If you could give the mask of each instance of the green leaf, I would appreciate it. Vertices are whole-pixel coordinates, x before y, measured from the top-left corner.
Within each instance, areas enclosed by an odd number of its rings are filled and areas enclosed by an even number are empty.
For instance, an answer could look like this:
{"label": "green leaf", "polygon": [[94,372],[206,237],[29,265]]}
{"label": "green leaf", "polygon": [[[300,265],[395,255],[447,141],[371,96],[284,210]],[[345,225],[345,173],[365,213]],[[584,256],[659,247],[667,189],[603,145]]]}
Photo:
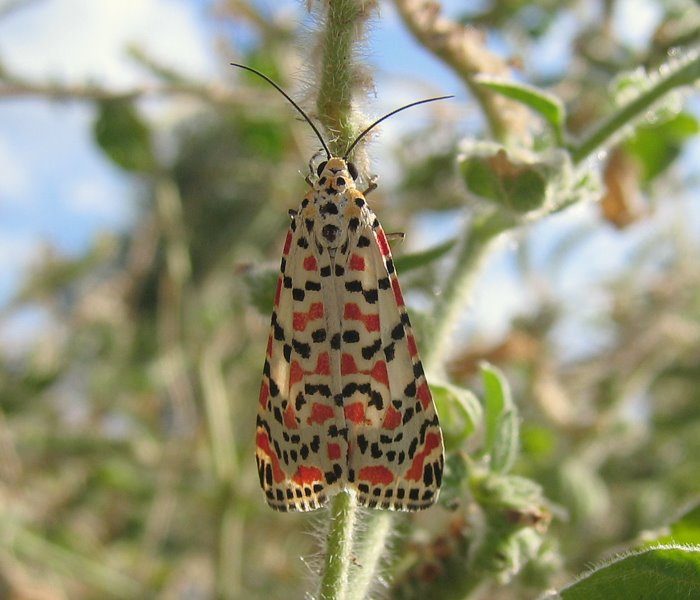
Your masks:
{"label": "green leaf", "polygon": [[473,434],[482,421],[483,411],[480,403],[474,394],[469,390],[447,383],[438,383],[432,382],[430,388],[437,408],[444,437],[445,446],[448,451],[460,447],[465,440]]}
{"label": "green leaf", "polygon": [[468,190],[476,196],[521,214],[535,210],[543,206],[547,200],[548,182],[552,174],[551,165],[535,161],[523,160],[510,156],[505,149],[485,145],[482,150],[467,154],[460,160],[460,170]]}
{"label": "green leaf", "polygon": [[397,271],[402,273],[431,264],[449,252],[454,246],[457,240],[452,239],[422,251],[394,257],[394,263]]}
{"label": "green leaf", "polygon": [[512,400],[508,384],[503,374],[495,367],[482,362],[481,370],[484,387],[484,402],[486,413],[486,425],[485,448],[491,457],[491,470],[495,472],[504,473],[510,469],[517,457],[519,444],[519,426],[517,409]]}
{"label": "green leaf", "polygon": [[475,78],[478,83],[494,92],[518,102],[538,113],[553,127],[558,136],[560,136],[565,118],[565,107],[559,98],[542,90],[526,84],[483,76],[479,76]]}
{"label": "green leaf", "polygon": [[243,278],[247,285],[251,302],[258,310],[262,315],[270,315],[274,306],[274,298],[277,281],[279,277],[279,269],[271,267],[269,268],[260,268],[256,267],[250,269],[244,273]]}
{"label": "green leaf", "polygon": [[644,181],[649,181],[663,172],[678,157],[686,140],[700,132],[700,125],[695,117],[686,113],[680,113],[674,117],[655,125],[640,126],[633,137],[625,142],[625,146],[629,153],[638,160],[642,168],[641,176]]}
{"label": "green leaf", "polygon": [[700,547],[660,546],[624,556],[590,571],[574,583],[560,591],[560,597],[564,600],[608,600],[612,598],[633,598],[637,600],[683,600],[700,597]]}
{"label": "green leaf", "polygon": [[98,115],[93,128],[94,137],[100,147],[112,161],[126,170],[140,172],[152,172],[157,165],[153,151],[150,129],[137,112],[132,101],[121,99],[111,99],[100,102]]}

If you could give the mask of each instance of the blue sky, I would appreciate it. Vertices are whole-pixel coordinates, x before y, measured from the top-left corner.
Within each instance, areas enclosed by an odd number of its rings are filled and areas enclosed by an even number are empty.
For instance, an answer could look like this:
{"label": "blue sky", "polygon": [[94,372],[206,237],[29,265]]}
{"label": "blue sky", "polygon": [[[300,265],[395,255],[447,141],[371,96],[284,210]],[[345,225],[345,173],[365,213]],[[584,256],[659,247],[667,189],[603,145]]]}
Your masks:
{"label": "blue sky", "polygon": [[[26,270],[48,242],[67,253],[81,253],[101,231],[126,228],[134,216],[135,182],[107,161],[94,146],[91,137],[92,110],[89,104],[77,102],[50,103],[37,98],[2,99],[0,118],[0,307],[10,298]],[[244,27],[224,32],[215,30],[210,15],[211,1],[198,0],[43,0],[0,21],[0,58],[9,70],[39,81],[54,80],[77,84],[96,82],[119,90],[149,82],[146,73],[125,55],[127,44],[137,44],[150,55],[204,82],[222,81],[231,77],[227,61],[216,49],[216,35],[231,34],[234,48],[254,42]],[[402,103],[426,96],[426,90],[456,94],[455,107],[466,115],[475,114],[459,82],[446,67],[416,46],[401,24],[390,3],[382,3],[381,19],[372,26],[368,59],[377,69],[376,92],[372,114],[382,114]],[[485,273],[470,308],[472,330],[497,335],[505,329],[508,318],[535,300],[523,297],[521,284],[513,276],[513,247],[506,247]],[[534,59],[539,70],[554,72],[565,67],[568,54],[567,42],[582,19],[592,18],[583,2],[578,13],[563,17],[556,34],[541,44]],[[659,16],[654,1],[626,0],[618,4],[617,21],[631,46],[644,44]],[[587,257],[590,276],[601,277],[623,264],[627,246],[645,232],[643,227],[636,233],[622,237],[611,231],[597,234],[597,245]],[[560,232],[595,220],[595,211],[586,206],[557,218],[560,223],[541,225],[543,242],[534,249],[534,256],[546,256],[546,249]],[[302,20],[304,2],[265,0],[258,3],[263,9],[279,18]],[[143,107],[158,126],[167,129],[180,119],[185,109],[151,102]],[[441,240],[452,223],[427,219],[418,225],[410,247],[431,245],[437,225]],[[388,121],[382,131],[382,141],[372,145],[378,157],[402,129],[421,119],[419,114]],[[38,321],[33,317],[0,326],[0,339],[30,336]],[[586,282],[579,274],[572,282],[565,273],[557,285],[565,292],[578,296]],[[491,43],[507,51],[510,41],[494,39]],[[464,4],[453,0],[444,3],[448,12]],[[601,261],[601,247],[610,250]],[[392,172],[388,163],[383,178]]]}

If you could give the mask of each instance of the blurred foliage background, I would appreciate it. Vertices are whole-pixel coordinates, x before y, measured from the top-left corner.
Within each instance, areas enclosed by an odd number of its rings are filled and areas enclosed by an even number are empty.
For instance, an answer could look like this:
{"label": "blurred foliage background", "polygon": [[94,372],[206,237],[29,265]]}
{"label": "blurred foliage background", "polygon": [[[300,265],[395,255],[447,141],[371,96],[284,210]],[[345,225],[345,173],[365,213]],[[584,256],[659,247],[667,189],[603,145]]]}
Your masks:
{"label": "blurred foliage background", "polygon": [[[19,353],[0,347],[0,599],[167,598],[302,598],[313,576],[317,541],[309,532],[324,516],[276,515],[264,505],[253,460],[253,428],[271,296],[288,210],[296,207],[306,188],[303,178],[313,148],[306,127],[269,85],[234,72],[221,89],[182,76],[132,48],[132,56],[157,79],[164,103],[195,102],[198,108],[167,128],[142,109],[148,89],[122,93],[93,85],[63,86],[59,79],[33,80],[5,68],[0,74],[0,96],[69,100],[94,105],[94,143],[130,178],[139,216],[124,234],[101,234],[84,254],[70,257],[49,246],[2,311],[4,321],[29,308],[48,315],[46,329]],[[516,252],[517,283],[528,305],[498,336],[480,335],[478,324],[462,325],[446,366],[453,381],[478,389],[477,364],[486,359],[506,373],[521,416],[521,453],[513,471],[542,484],[552,516],[546,565],[489,590],[489,598],[526,598],[562,581],[611,550],[625,548],[644,531],[665,525],[698,494],[700,476],[700,270],[698,266],[698,210],[685,195],[698,188],[697,168],[687,168],[690,142],[698,132],[698,97],[665,118],[643,124],[592,165],[602,172],[606,190],[579,225],[538,224],[520,230]],[[587,130],[612,110],[611,81],[641,64],[653,70],[672,48],[687,48],[699,39],[700,19],[692,2],[655,2],[660,21],[646,48],[629,48],[612,25],[615,0],[595,2],[598,19],[577,24],[567,70],[555,75],[539,72],[531,57],[552,36],[552,28],[576,15],[578,2],[500,0],[484,4],[478,11],[452,8],[453,23],[479,27],[487,39],[500,38],[513,67],[528,82],[556,94],[568,106],[567,130],[573,134]],[[396,180],[380,186],[371,199],[387,230],[410,231],[429,210],[432,222],[468,218],[475,201],[466,194],[454,161],[464,131],[460,104],[433,115],[430,124],[391,144]],[[245,21],[256,42],[243,47],[231,38],[218,38],[222,66],[233,60],[260,68],[294,93],[294,75],[305,58],[298,43],[298,21],[270,17],[275,8],[251,2],[222,0],[212,6],[212,18],[223,24]],[[604,232],[604,251],[625,253],[625,268],[613,277],[591,278],[581,298],[563,296],[556,282],[578,268]],[[444,506],[403,526],[408,538],[397,552],[423,552],[413,539],[436,540],[455,523]],[[451,256],[448,252],[407,273],[402,283],[427,307]],[[467,133],[474,138],[489,137],[483,119],[475,118]],[[540,237],[556,240],[540,253]],[[565,352],[570,338],[581,352]]]}

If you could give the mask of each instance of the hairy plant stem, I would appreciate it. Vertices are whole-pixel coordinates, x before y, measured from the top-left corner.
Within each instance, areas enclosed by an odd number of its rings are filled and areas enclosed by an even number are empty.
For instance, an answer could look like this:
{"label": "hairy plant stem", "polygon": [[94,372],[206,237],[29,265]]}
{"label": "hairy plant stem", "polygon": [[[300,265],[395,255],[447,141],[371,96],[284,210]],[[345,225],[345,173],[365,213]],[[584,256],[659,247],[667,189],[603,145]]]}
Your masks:
{"label": "hairy plant stem", "polygon": [[326,3],[325,31],[322,33],[321,46],[322,51],[318,92],[316,104],[320,120],[332,137],[328,142],[332,152],[341,157],[345,152],[356,132],[353,124],[352,107],[353,92],[358,87],[354,84],[358,79],[353,59],[354,49],[363,36],[364,24],[374,7],[374,2],[358,2],[354,0],[333,0]]}
{"label": "hairy plant stem", "polygon": [[469,222],[467,230],[462,237],[461,246],[455,259],[453,271],[445,280],[445,285],[434,309],[434,318],[428,343],[423,345],[423,364],[427,373],[442,375],[442,367],[450,347],[450,339],[454,328],[485,257],[489,254],[499,236],[515,226],[517,222],[515,218],[498,209],[489,208],[478,214]]}
{"label": "hairy plant stem", "polygon": [[345,600],[348,596],[349,573],[352,562],[352,549],[357,517],[357,509],[355,497],[343,491],[334,497],[331,505],[329,529],[326,544],[326,552],[325,561],[319,596],[319,600]]}
{"label": "hairy plant stem", "polygon": [[659,74],[651,87],[604,120],[578,143],[570,146],[569,150],[573,164],[579,164],[596,152],[607,145],[626,129],[631,127],[648,111],[653,110],[655,104],[669,93],[681,87],[692,85],[700,81],[700,51],[696,50],[682,59],[677,59],[673,62],[667,63],[659,68]]}
{"label": "hairy plant stem", "polygon": [[387,541],[392,531],[393,515],[387,511],[373,511],[365,521],[366,530],[363,536],[360,549],[356,552],[358,568],[353,577],[353,584],[349,591],[348,600],[362,600],[367,598],[375,579],[375,574],[379,570]]}
{"label": "hairy plant stem", "polygon": [[[331,137],[328,142],[332,154],[342,157],[356,133],[353,125],[352,104],[353,94],[357,87],[354,83],[357,79],[356,68],[353,58],[355,46],[362,41],[365,22],[376,8],[375,2],[358,2],[354,0],[330,0],[324,4],[324,30],[319,34],[320,66],[318,70],[319,76],[316,104],[319,119]],[[326,544],[324,564],[319,595],[320,600],[347,600],[349,575],[352,565],[352,552],[358,518],[358,511],[354,496],[342,491],[333,498],[330,513],[330,520]]]}

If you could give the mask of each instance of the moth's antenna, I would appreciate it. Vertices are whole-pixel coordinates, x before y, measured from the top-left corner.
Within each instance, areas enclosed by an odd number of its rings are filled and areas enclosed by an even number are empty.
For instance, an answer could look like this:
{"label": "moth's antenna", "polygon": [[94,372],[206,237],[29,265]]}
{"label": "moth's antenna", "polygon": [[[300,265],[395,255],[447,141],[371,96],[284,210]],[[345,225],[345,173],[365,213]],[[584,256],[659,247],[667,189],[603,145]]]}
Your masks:
{"label": "moth's antenna", "polygon": [[449,95],[448,96],[444,96],[421,100],[416,102],[414,102],[399,108],[387,114],[376,121],[360,133],[352,143],[344,154],[343,159],[346,160],[354,148],[367,133],[380,123],[386,119],[404,110],[418,105],[454,97],[455,96]]}
{"label": "moth's antenna", "polygon": [[276,83],[273,80],[263,73],[251,67],[245,65],[234,63],[230,63],[231,65],[251,72],[259,76],[265,80],[281,93],[294,107],[304,118],[314,131],[321,143],[328,159],[331,159],[331,153],[327,145],[318,129],[311,120],[295,101]]}

